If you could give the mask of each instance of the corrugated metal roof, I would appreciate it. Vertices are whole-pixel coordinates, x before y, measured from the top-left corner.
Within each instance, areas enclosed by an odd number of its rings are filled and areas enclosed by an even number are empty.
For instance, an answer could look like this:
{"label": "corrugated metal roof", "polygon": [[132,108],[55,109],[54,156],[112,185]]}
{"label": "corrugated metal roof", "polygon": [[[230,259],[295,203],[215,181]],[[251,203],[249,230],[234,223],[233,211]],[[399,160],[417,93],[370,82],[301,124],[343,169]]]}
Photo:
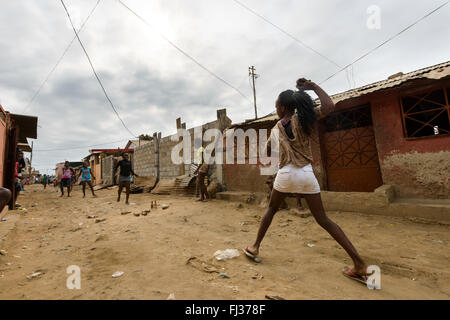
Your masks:
{"label": "corrugated metal roof", "polygon": [[347,91],[337,94],[331,96],[332,100],[336,103],[352,98],[362,96],[366,94],[371,93],[385,89],[393,88],[402,84],[409,81],[420,79],[431,79],[438,80],[450,76],[450,61],[448,61],[443,63],[421,69],[406,74],[398,73],[389,77],[388,79],[370,84],[362,87]]}
{"label": "corrugated metal roof", "polygon": [[[399,86],[409,81],[420,79],[431,79],[438,80],[446,77],[450,77],[450,61],[448,61],[443,63],[435,65],[404,74],[400,72],[389,77],[388,79],[377,82],[361,87],[336,94],[331,96],[331,98],[335,104],[353,98],[362,96],[371,93]],[[275,111],[265,116],[254,120],[248,120],[244,122],[233,125],[229,128],[242,127],[253,124],[278,120],[278,117]],[[320,102],[317,98],[315,102],[317,106],[320,106]]]}

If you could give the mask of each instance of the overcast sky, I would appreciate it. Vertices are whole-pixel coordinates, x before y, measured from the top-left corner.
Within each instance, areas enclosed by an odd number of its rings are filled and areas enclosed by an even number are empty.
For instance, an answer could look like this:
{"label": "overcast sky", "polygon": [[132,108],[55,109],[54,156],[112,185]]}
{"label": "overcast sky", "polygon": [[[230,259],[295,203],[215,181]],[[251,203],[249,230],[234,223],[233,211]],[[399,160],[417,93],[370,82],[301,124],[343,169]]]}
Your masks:
{"label": "overcast sky", "polygon": [[[275,98],[283,89],[293,89],[296,79],[301,76],[320,82],[338,70],[335,65],[290,38],[263,20],[255,16],[232,0],[122,0],[152,25],[152,30],[114,0],[102,0],[80,34],[82,40],[106,89],[128,127],[137,135],[159,131],[165,136],[175,133],[175,119],[180,116],[189,128],[216,119],[216,109],[224,107],[234,123],[255,117],[252,103],[202,69],[171,46],[161,37],[160,32],[207,68],[221,77],[252,99],[252,92],[248,79],[248,67],[254,64],[260,76],[257,80],[258,115],[263,116],[273,111]],[[38,140],[34,140],[33,166],[47,174],[56,163],[66,160],[77,161],[88,154],[89,145],[103,144],[97,148],[123,147],[130,136],[113,112],[95,78],[79,44],[76,40],[30,107],[29,102],[74,36],[60,0],[0,0],[0,103],[7,111],[39,116]],[[239,0],[244,4],[339,65],[343,67],[447,0],[414,1],[408,0],[326,0]],[[450,4],[354,65],[350,72],[343,72],[323,84],[323,88],[332,94],[381,80],[399,71],[407,72],[450,60],[449,26]],[[96,4],[97,0],[65,0],[78,28]],[[369,29],[367,9],[374,4],[380,8],[380,29]]]}

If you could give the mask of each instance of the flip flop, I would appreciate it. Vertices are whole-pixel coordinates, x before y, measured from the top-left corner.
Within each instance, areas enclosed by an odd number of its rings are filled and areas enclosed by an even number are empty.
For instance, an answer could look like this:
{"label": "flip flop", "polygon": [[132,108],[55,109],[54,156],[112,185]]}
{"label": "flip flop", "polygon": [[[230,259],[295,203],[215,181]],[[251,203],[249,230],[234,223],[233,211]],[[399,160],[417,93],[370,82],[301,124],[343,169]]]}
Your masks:
{"label": "flip flop", "polygon": [[249,250],[248,252],[248,247],[247,247],[243,249],[242,249],[245,255],[250,258],[253,259],[257,258],[256,257],[256,255],[252,254]]}
{"label": "flip flop", "polygon": [[348,267],[345,267],[343,271],[342,270],[343,275],[349,278],[350,279],[357,281],[366,285],[367,285],[367,280],[368,280],[367,276],[362,276],[355,273]]}

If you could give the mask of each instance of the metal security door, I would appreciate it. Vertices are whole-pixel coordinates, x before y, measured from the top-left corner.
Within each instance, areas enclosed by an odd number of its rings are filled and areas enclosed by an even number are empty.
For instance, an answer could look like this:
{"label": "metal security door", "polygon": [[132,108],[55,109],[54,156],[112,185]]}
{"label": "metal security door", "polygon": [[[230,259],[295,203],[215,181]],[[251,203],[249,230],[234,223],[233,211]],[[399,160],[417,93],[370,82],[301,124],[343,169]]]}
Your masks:
{"label": "metal security door", "polygon": [[327,172],[328,187],[330,191],[353,192],[371,192],[378,187],[382,185],[382,181],[375,138],[371,118],[370,106],[368,105],[359,108],[344,112],[334,113],[325,118],[325,134],[324,132],[326,166]]}

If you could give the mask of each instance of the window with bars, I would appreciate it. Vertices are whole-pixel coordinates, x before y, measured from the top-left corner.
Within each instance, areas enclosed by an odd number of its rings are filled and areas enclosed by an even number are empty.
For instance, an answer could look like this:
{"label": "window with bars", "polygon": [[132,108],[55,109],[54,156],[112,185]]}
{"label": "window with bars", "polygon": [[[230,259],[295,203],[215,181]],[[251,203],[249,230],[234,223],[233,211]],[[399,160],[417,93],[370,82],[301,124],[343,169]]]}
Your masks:
{"label": "window with bars", "polygon": [[450,105],[449,101],[450,95],[450,88],[441,88],[439,89],[420,94],[404,96],[401,100],[401,104],[405,137],[410,138],[416,138],[432,136],[446,135],[450,135]]}
{"label": "window with bars", "polygon": [[370,106],[371,105],[367,104],[348,111],[333,113],[324,118],[327,133],[341,130],[345,130],[362,127],[372,126],[372,120]]}

